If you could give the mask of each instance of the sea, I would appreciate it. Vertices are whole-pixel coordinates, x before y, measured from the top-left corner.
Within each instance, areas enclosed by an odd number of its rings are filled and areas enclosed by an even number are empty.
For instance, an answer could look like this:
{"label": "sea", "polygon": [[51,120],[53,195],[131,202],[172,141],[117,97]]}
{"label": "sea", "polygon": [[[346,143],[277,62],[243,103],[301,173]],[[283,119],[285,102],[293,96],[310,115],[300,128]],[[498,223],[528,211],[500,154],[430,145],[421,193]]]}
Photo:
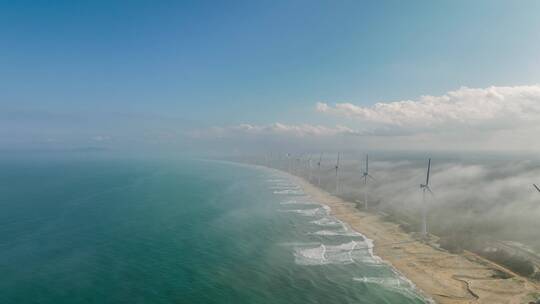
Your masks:
{"label": "sea", "polygon": [[211,160],[129,159],[80,157],[76,158],[41,157],[27,158],[0,158],[0,304],[119,303],[356,303],[427,303],[410,281],[373,254],[373,245],[371,241],[331,215],[331,211],[323,202],[314,200],[286,175],[277,171],[259,167]]}

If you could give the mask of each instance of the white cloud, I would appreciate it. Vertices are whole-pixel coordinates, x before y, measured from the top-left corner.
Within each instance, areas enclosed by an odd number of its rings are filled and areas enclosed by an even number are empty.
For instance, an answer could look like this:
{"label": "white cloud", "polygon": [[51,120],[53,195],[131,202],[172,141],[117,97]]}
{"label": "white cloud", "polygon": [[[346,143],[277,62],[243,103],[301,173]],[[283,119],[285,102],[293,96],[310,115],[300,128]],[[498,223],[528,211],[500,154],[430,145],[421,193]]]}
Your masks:
{"label": "white cloud", "polygon": [[224,137],[242,135],[280,135],[298,137],[310,137],[344,135],[359,135],[359,132],[345,126],[337,125],[334,127],[329,127],[321,125],[302,124],[298,125],[294,125],[279,123],[274,123],[266,125],[242,124],[225,127],[215,127],[205,130],[199,130],[192,132],[192,136],[197,137],[204,137],[213,136]]}
{"label": "white cloud", "polygon": [[535,85],[531,86],[494,87],[476,89],[464,87],[441,96],[423,96],[416,100],[407,100],[391,102],[381,102],[369,107],[360,106],[349,103],[340,103],[330,106],[325,103],[317,103],[316,108],[318,112],[353,118],[358,121],[374,126],[391,126],[431,131],[455,127],[477,127],[485,130],[514,128],[518,126],[538,124],[540,120],[540,86]]}
{"label": "white cloud", "polygon": [[431,149],[444,150],[493,150],[520,151],[540,149],[540,144],[533,140],[540,132],[540,85],[475,88],[463,87],[440,96],[422,96],[418,99],[376,103],[372,106],[365,106],[343,103],[332,105],[325,103],[316,103],[316,110],[320,113],[328,114],[337,120],[335,125],[273,123],[264,125],[244,124],[200,130],[190,133],[193,138],[216,138],[246,140],[251,143],[267,139],[271,140],[278,139],[290,146],[297,145],[303,147],[310,144],[326,147],[355,148],[421,150]]}

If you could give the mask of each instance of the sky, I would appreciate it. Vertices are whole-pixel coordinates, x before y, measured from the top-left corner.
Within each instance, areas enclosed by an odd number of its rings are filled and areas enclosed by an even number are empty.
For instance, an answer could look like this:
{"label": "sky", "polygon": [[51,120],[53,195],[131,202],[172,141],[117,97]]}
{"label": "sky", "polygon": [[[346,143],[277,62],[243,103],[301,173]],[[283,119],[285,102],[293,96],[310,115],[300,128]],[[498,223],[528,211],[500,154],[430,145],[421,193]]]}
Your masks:
{"label": "sky", "polygon": [[0,1],[0,149],[67,149],[93,147],[120,149],[216,149],[237,150],[242,147],[283,148],[293,145],[313,150],[321,147],[391,149],[538,150],[540,146],[529,139],[539,131],[540,119],[540,1],[147,1]]}

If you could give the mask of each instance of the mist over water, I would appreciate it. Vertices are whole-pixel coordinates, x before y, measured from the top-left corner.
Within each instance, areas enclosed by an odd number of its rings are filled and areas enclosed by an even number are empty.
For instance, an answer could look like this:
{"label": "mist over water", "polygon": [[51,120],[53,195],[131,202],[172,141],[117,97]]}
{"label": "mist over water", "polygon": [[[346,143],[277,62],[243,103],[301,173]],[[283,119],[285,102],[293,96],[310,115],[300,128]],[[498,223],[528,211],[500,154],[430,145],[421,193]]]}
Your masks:
{"label": "mist over water", "polygon": [[65,161],[3,162],[5,187],[0,213],[0,267],[4,276],[0,281],[0,302],[9,303],[266,303],[423,303],[410,283],[371,254],[371,243],[329,214],[328,208],[319,202],[313,201],[283,175],[275,172],[225,163],[192,161],[176,162],[97,160]]}

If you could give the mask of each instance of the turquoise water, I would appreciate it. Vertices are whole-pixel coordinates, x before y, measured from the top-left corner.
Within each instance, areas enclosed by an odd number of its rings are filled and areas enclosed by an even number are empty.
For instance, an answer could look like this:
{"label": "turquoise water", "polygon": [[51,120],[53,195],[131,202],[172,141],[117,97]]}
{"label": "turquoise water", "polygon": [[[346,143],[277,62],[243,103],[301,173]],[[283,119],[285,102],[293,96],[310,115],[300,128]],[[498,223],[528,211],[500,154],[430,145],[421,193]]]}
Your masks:
{"label": "turquoise water", "polygon": [[19,160],[2,160],[0,221],[0,303],[423,303],[408,282],[369,254],[369,242],[330,216],[324,206],[314,202],[284,176],[272,171],[218,162],[188,161],[183,162],[96,160]]}

